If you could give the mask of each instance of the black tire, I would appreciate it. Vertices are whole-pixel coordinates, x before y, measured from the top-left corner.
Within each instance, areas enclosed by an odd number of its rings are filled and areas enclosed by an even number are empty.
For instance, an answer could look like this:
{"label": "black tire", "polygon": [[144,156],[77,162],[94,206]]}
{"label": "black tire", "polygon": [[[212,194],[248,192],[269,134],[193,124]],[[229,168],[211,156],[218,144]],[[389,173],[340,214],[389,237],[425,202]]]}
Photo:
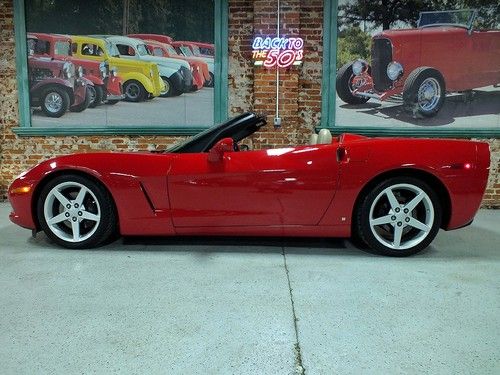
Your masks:
{"label": "black tire", "polygon": [[110,100],[108,99],[106,102],[106,104],[113,105],[117,104],[120,100],[114,100],[116,99]]}
{"label": "black tire", "polygon": [[[428,184],[416,178],[403,176],[405,177],[393,177],[379,183],[369,190],[360,200],[355,211],[353,226],[353,237],[368,245],[373,252],[383,255],[401,257],[415,254],[427,247],[436,236],[441,224],[442,215],[440,202],[436,194]],[[384,194],[388,191],[392,192],[400,207],[390,204],[389,195]],[[416,204],[415,208],[411,209],[411,203],[418,193],[423,199]],[[385,223],[376,223],[377,218]],[[402,235],[397,235],[395,231],[399,231]],[[405,205],[409,205],[406,213]],[[413,226],[418,224],[419,228]]]}
{"label": "black tire", "polygon": [[[40,96],[40,100],[42,111],[49,117],[58,118],[62,116],[66,113],[69,108],[70,104],[70,98],[68,93],[66,89],[62,87],[56,86],[52,86],[43,90]],[[49,104],[49,102],[54,104]]]}
{"label": "black tire", "polygon": [[[437,114],[444,104],[446,91],[444,78],[438,70],[430,67],[420,67],[410,73],[405,82],[403,89],[403,101],[405,111],[413,117],[417,117],[421,116],[426,117],[431,117]],[[424,89],[424,84],[432,88],[436,87],[439,93],[436,92],[431,101],[423,98],[419,99],[419,91]]]}
{"label": "black tire", "polygon": [[168,77],[164,76],[161,76],[161,78],[165,84],[166,88],[165,92],[160,95],[160,97],[170,97],[174,95],[174,90],[175,92],[173,85],[171,81]]}
{"label": "black tire", "polygon": [[210,79],[206,81],[205,82],[204,86],[207,87],[214,87],[214,74],[210,72],[209,71]]}
{"label": "black tire", "polygon": [[146,99],[148,94],[144,87],[139,81],[135,80],[130,80],[124,83],[123,89],[125,94],[125,100],[132,102],[140,102]]}
{"label": "black tire", "polygon": [[[37,202],[37,217],[41,228],[52,241],[66,248],[77,249],[96,247],[106,242],[116,231],[116,213],[112,198],[103,186],[89,178],[72,174],[58,176],[49,181],[41,190]],[[52,192],[56,187],[61,194],[68,199],[69,206],[64,205]],[[87,189],[81,201],[81,205],[77,206],[78,194],[81,188]],[[48,224],[47,220],[54,219],[59,215],[63,218],[55,223]],[[91,218],[86,220],[85,215],[92,215],[99,218],[99,222]],[[78,232],[77,240],[73,240],[75,236],[76,228]]]}
{"label": "black tire", "polygon": [[85,93],[85,100],[80,103],[81,104],[71,106],[70,109],[71,112],[81,112],[88,108],[91,102],[92,98],[92,92],[90,88],[90,86],[87,86]]}
{"label": "black tire", "polygon": [[102,102],[104,98],[104,89],[100,86],[89,86],[91,94],[91,100],[89,106],[90,108],[94,108],[102,104]]}
{"label": "black tire", "polygon": [[341,100],[348,104],[354,105],[358,105],[366,103],[370,99],[365,97],[356,96],[352,94],[351,85],[350,87],[353,76],[352,68],[353,62],[351,62],[346,64],[338,70],[336,77],[336,91]]}

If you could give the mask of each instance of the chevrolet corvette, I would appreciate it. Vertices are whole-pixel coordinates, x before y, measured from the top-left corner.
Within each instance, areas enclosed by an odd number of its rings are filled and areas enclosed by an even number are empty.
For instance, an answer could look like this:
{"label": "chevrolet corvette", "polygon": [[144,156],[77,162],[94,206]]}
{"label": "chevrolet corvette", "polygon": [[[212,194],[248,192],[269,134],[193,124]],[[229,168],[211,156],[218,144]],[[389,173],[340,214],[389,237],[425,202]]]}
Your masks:
{"label": "chevrolet corvette", "polygon": [[333,137],[327,128],[311,135],[310,144],[278,148],[250,150],[251,137],[265,125],[265,117],[250,113],[245,113],[200,133],[164,151],[127,153],[103,152],[60,156],[43,162],[23,173],[11,184],[8,193],[12,209],[10,219],[15,223],[36,233],[41,230],[55,243],[68,248],[87,248],[102,245],[116,234],[123,235],[187,236],[202,235],[316,237],[352,237],[372,251],[389,256],[405,256],[417,253],[429,245],[440,229],[453,230],[470,224],[480,206],[489,173],[490,156],[488,143],[462,140],[398,138],[372,138],[351,134],[343,134]]}

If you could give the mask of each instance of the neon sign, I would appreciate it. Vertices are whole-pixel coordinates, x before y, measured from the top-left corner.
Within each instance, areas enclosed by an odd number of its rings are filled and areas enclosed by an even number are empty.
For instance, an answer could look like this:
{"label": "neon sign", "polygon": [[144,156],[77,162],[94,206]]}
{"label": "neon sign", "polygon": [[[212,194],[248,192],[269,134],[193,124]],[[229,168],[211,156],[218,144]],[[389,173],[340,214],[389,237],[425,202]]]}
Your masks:
{"label": "neon sign", "polygon": [[298,37],[273,37],[259,37],[254,38],[252,45],[253,50],[252,54],[255,66],[263,66],[267,68],[271,68],[276,66],[280,68],[287,68],[293,65],[297,66],[302,64],[304,42],[302,38]]}

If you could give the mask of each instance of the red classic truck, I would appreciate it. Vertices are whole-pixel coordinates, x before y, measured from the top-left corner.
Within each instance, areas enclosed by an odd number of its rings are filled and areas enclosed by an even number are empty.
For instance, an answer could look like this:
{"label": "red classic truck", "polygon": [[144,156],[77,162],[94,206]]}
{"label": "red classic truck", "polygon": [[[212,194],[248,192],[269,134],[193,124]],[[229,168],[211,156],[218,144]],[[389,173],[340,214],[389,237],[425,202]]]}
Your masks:
{"label": "red classic truck", "polygon": [[82,66],[84,77],[90,80],[94,85],[89,87],[91,98],[90,107],[94,107],[106,101],[110,104],[114,104],[125,97],[122,88],[122,80],[111,72],[107,62],[100,62],[79,58],[72,56],[71,43],[71,38],[68,36],[56,34],[32,33],[28,33],[28,39],[34,41],[34,56],[48,56],[55,59],[69,61],[73,63],[77,66]]}
{"label": "red classic truck", "polygon": [[477,10],[459,10],[454,11],[421,12],[417,29],[386,30],[374,36],[372,42],[371,63],[360,59],[346,64],[337,72],[336,91],[341,100],[349,104],[362,104],[373,98],[383,101],[392,96],[402,94],[405,111],[415,117],[432,117],[443,107],[446,93],[457,92],[466,92],[476,88],[500,84],[500,18],[497,12],[491,21],[479,19]]}

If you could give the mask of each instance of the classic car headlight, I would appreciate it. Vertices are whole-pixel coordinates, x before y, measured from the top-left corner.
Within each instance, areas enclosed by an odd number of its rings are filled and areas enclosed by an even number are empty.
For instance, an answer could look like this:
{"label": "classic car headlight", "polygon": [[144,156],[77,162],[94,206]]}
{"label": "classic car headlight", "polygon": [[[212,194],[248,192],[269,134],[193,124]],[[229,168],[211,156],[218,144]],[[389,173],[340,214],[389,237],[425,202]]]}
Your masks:
{"label": "classic car headlight", "polygon": [[70,62],[65,62],[63,66],[63,70],[64,74],[68,79],[72,77],[73,64]]}
{"label": "classic car headlight", "polygon": [[355,61],[354,62],[352,65],[352,70],[354,75],[360,75],[364,70],[367,64],[364,60],[361,60],[359,59]]}
{"label": "classic car headlight", "polygon": [[153,78],[153,71],[154,70],[150,69],[150,77]]}
{"label": "classic car headlight", "polygon": [[387,69],[387,76],[388,76],[390,80],[394,81],[398,79],[403,73],[403,66],[399,63],[395,61],[393,61],[388,64]]}
{"label": "classic car headlight", "polygon": [[77,74],[79,78],[82,78],[83,76],[84,75],[82,66],[79,66],[77,70]]}
{"label": "classic car headlight", "polygon": [[111,67],[111,74],[114,76],[112,77],[117,77],[118,75],[118,69],[117,67],[113,67],[112,69]]}
{"label": "classic car headlight", "polygon": [[107,77],[107,71],[108,71],[106,63],[102,62],[99,65],[99,69],[101,76],[103,79]]}

